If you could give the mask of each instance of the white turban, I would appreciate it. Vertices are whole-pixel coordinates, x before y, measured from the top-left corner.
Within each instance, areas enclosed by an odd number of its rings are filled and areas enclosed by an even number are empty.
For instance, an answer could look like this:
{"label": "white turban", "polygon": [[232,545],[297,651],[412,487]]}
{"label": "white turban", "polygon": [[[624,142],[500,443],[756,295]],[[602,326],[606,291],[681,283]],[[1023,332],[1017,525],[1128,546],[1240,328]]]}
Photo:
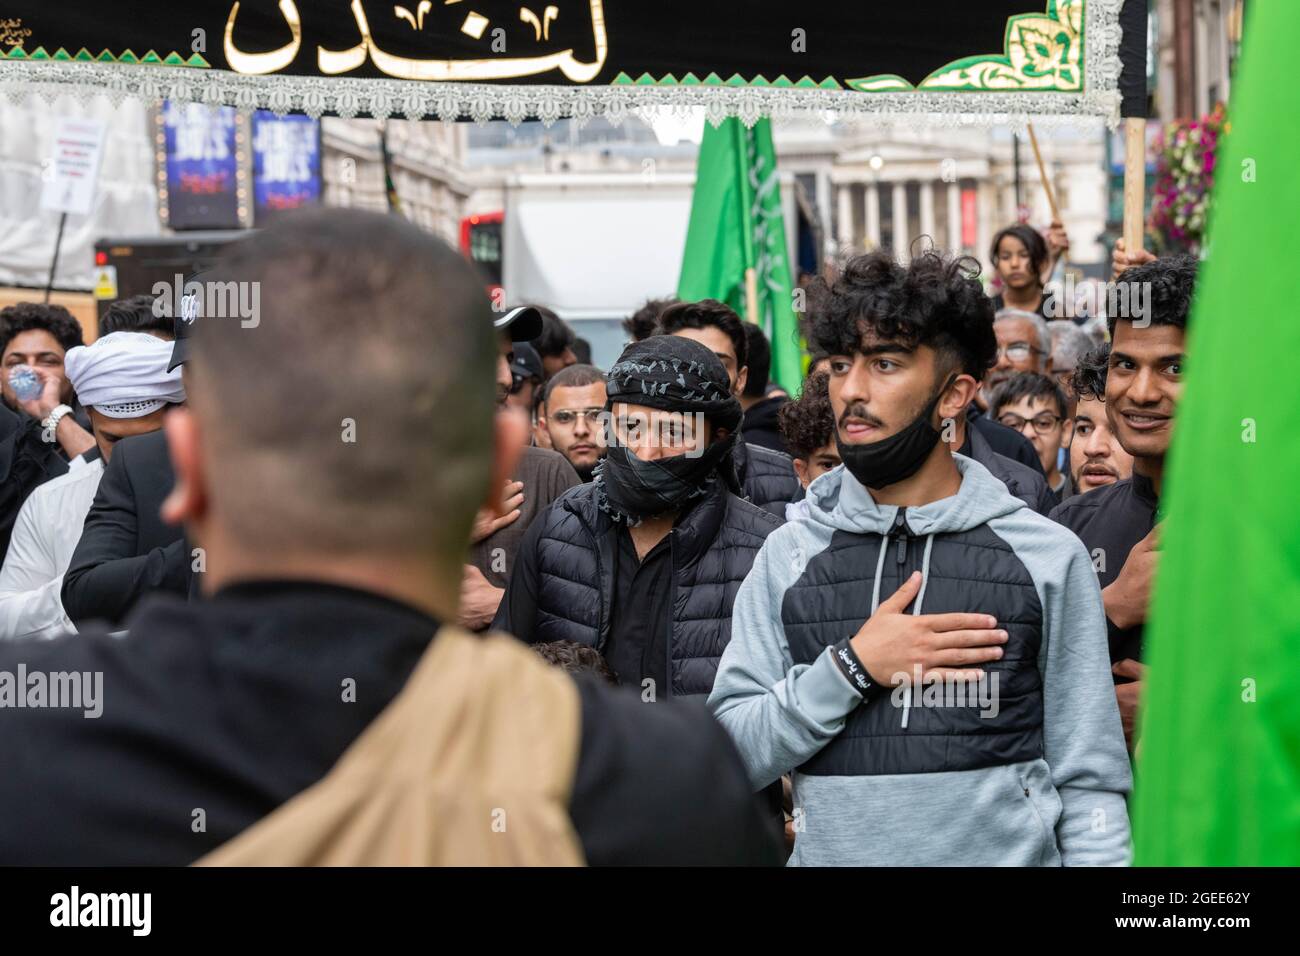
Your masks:
{"label": "white turban", "polygon": [[105,416],[118,419],[137,418],[150,414],[170,403],[179,403],[185,400],[180,368],[167,371],[174,344],[147,333],[121,331],[102,336],[89,346],[79,346],[68,350],[64,358],[65,372],[81,404],[93,408]]}

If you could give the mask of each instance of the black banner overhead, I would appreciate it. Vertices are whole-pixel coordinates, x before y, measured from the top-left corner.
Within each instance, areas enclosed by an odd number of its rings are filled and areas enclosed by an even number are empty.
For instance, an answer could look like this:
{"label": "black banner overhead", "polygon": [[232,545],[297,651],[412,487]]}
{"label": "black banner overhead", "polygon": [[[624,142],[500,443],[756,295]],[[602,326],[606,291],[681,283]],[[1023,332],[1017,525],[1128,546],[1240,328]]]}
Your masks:
{"label": "black banner overhead", "polygon": [[611,115],[646,105],[707,105],[711,116],[739,115],[746,119],[801,108],[853,113],[946,114],[975,122],[994,114],[1119,116],[1122,57],[1145,57],[1145,45],[1122,44],[1121,0],[875,0],[707,4],[677,0],[648,3],[631,0],[514,0],[407,0],[397,4],[360,0],[138,0],[110,5],[89,0],[0,0],[0,82],[55,92],[65,83],[106,93],[323,114],[507,118]]}

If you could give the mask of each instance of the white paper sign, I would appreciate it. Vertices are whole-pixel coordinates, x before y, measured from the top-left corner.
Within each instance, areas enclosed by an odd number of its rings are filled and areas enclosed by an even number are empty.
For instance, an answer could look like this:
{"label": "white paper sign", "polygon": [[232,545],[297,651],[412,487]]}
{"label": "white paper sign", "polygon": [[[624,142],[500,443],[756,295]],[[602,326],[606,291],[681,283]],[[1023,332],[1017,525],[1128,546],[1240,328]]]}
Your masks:
{"label": "white paper sign", "polygon": [[63,117],[59,119],[55,132],[53,155],[45,172],[41,201],[41,209],[84,215],[90,214],[94,206],[95,190],[102,154],[105,127],[99,120]]}

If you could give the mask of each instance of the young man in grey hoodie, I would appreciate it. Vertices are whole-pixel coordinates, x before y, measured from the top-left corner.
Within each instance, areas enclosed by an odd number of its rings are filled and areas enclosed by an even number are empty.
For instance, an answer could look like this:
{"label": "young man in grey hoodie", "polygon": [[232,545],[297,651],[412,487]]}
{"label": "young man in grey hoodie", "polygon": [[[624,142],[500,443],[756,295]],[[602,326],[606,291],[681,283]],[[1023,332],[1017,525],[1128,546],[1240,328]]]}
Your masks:
{"label": "young man in grey hoodie", "polygon": [[976,461],[950,452],[941,434],[968,405],[997,352],[990,305],[966,265],[929,252],[904,267],[880,252],[853,260],[832,289],[821,288],[811,316],[812,347],[831,356],[829,389],[842,465],[811,482],[807,512],[770,534],[735,599],[732,632],[709,703],[738,746],[756,790],[790,772],[794,791],[794,865],[1125,865],[1131,856],[1126,801],[1132,780],[1110,674],[1103,607],[1089,556],[1077,538],[1031,510]]}

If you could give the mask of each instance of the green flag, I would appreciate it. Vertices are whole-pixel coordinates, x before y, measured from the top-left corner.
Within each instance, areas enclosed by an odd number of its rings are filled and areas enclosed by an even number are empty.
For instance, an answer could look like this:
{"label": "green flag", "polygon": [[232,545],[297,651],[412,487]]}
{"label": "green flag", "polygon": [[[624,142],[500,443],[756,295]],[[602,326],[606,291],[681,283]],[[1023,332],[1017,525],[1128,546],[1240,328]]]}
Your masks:
{"label": "green flag", "polygon": [[[712,298],[725,302],[744,318],[758,321],[772,345],[771,379],[795,395],[802,381],[803,357],[794,309],[791,268],[788,257],[770,119],[762,119],[749,129],[732,117],[716,128],[706,124],[698,159],[697,176],[678,294],[684,300]],[[747,306],[746,271],[755,269],[757,316],[749,316]]]}
{"label": "green flag", "polygon": [[1295,61],[1295,38],[1300,35],[1300,3],[1250,4],[1243,57],[1234,83],[1230,130],[1219,150],[1207,259],[1200,273],[1190,326],[1189,360],[1167,475],[1167,507],[1154,601],[1144,654],[1149,670],[1144,694],[1135,800],[1136,862],[1140,865],[1300,865],[1300,510],[1294,497],[1300,487],[1300,401],[1293,357],[1300,354],[1293,271],[1300,249],[1294,214],[1300,207],[1300,179],[1294,166],[1300,153],[1300,85],[1283,81]]}

